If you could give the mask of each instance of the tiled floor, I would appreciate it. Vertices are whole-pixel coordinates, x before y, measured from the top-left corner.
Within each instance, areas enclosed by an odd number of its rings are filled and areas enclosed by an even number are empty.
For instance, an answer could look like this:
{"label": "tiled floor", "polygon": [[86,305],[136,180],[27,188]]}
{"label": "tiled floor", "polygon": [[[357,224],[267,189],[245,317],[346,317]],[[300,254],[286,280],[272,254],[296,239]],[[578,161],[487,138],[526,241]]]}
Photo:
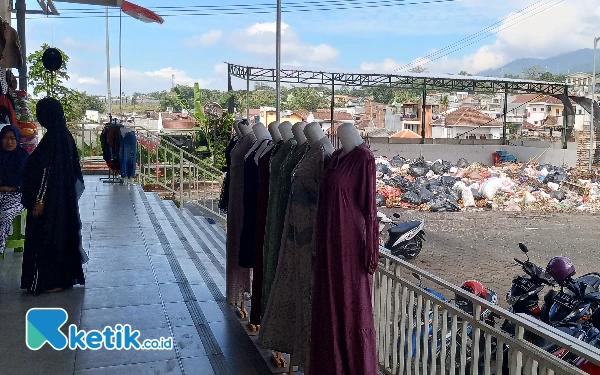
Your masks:
{"label": "tiled floor", "polygon": [[[79,204],[83,226],[84,246],[89,252],[90,261],[86,266],[86,286],[55,294],[31,295],[19,288],[22,256],[8,250],[5,259],[0,261],[0,374],[270,374],[274,371],[265,359],[270,352],[258,350],[230,306],[224,302],[225,282],[225,236],[220,228],[175,207],[169,201],[160,201],[156,195],[143,193],[138,186],[103,184],[96,175],[86,178],[86,190]],[[30,351],[25,344],[25,314],[31,307],[63,307],[69,314],[69,320],[63,327],[65,331],[69,324],[75,324],[80,329],[102,329],[106,326],[127,323],[141,332],[141,338],[175,337],[175,349],[166,351],[54,350],[47,345],[38,351]]]}

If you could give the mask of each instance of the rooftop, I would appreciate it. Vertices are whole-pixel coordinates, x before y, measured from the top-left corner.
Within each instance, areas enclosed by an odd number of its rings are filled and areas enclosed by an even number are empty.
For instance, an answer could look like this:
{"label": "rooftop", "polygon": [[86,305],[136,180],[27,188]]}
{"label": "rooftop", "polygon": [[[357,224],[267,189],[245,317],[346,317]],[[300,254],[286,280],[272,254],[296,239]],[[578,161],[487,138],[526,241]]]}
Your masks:
{"label": "rooftop", "polygon": [[481,126],[494,127],[503,126],[503,123],[500,122],[475,108],[469,107],[462,107],[450,113],[445,118],[441,118],[431,123],[434,125],[444,125],[448,127],[457,126]]}

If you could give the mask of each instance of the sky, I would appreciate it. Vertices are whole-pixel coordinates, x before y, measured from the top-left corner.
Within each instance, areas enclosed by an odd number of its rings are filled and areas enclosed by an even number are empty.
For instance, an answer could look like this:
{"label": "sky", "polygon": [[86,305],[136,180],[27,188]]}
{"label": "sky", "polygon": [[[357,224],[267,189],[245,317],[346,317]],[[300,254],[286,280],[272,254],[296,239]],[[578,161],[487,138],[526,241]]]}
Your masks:
{"label": "sky", "polygon": [[[404,71],[415,65],[422,65],[434,73],[457,73],[463,70],[473,74],[486,69],[499,67],[517,58],[526,57],[544,58],[592,46],[594,36],[600,36],[600,1],[592,0],[433,0],[324,0],[318,1],[282,0],[284,10],[321,8],[317,11],[285,12],[282,18],[282,66],[310,70],[391,73],[398,69]],[[119,17],[109,19],[110,56],[112,93],[119,93],[119,73],[121,69],[122,91],[126,93],[170,90],[173,74],[175,84],[193,85],[197,81],[202,88],[226,90],[227,86],[227,65],[222,62],[270,68],[275,66],[275,13],[261,14],[264,4],[275,4],[276,0],[181,0],[175,1],[153,0],[133,0],[137,4],[152,9],[165,16],[164,24],[147,24],[126,15],[122,16],[121,65],[119,61]],[[106,95],[106,30],[102,7],[54,1],[62,17],[29,16],[26,23],[26,41],[28,52],[36,51],[44,42],[61,49],[70,57],[68,69],[70,76],[69,86],[91,94]],[[175,4],[179,7],[216,6],[209,16],[193,16],[189,13],[207,13],[207,8],[164,9]],[[27,0],[27,9],[40,9],[36,0]],[[245,88],[245,80],[233,79],[234,88]],[[236,15],[224,15],[225,8],[233,8]],[[336,9],[352,7],[361,5],[361,9]],[[111,15],[119,16],[118,9],[113,9]]]}

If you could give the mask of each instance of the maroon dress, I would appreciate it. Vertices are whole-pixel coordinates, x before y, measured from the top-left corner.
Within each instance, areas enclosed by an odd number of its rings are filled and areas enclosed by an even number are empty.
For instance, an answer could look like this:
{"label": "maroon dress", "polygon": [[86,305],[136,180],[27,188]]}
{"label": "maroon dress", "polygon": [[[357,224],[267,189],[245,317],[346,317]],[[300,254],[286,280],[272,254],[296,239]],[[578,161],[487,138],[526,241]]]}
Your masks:
{"label": "maroon dress", "polygon": [[260,325],[261,321],[261,308],[263,273],[263,250],[267,211],[269,194],[270,166],[270,158],[283,143],[283,141],[281,141],[259,158],[258,167],[258,179],[259,183],[257,201],[256,224],[256,230],[254,248],[254,262],[250,316],[250,323],[256,325]]}
{"label": "maroon dress", "polygon": [[366,145],[362,144],[342,157],[342,150],[335,151],[324,173],[320,188],[317,211],[312,311],[310,373],[324,375],[369,375],[378,373],[375,331],[372,304],[372,276],[377,267],[379,257],[377,211],[375,201],[376,185],[375,157]]}

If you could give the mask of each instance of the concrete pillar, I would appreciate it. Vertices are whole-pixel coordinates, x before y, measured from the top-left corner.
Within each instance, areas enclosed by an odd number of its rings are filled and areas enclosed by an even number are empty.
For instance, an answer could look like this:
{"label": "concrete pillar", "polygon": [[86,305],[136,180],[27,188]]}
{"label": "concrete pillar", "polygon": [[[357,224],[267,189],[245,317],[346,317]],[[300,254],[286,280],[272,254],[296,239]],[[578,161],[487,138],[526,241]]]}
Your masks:
{"label": "concrete pillar", "polygon": [[25,0],[16,0],[17,16],[17,31],[20,40],[23,63],[22,66],[19,70],[19,89],[26,91],[28,82],[27,79],[27,66],[26,62],[27,54],[27,49],[25,27],[26,4]]}

